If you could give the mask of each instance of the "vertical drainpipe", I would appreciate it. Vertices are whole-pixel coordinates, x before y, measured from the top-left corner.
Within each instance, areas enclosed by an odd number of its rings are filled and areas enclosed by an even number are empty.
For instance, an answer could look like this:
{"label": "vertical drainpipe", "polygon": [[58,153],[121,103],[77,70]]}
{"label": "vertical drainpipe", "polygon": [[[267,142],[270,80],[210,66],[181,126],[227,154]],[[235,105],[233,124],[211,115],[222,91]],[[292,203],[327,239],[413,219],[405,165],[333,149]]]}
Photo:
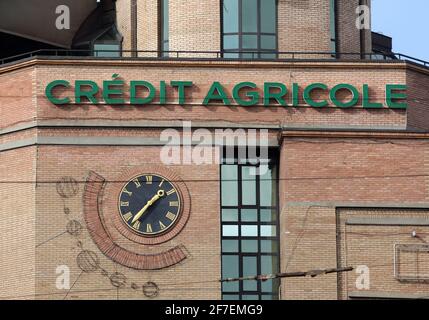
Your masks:
{"label": "vertical drainpipe", "polygon": [[137,52],[138,48],[137,31],[137,25],[138,27],[137,18],[137,0],[131,0],[130,2],[131,8],[130,13],[131,11],[131,51],[132,49],[131,57],[136,57],[138,56]]}

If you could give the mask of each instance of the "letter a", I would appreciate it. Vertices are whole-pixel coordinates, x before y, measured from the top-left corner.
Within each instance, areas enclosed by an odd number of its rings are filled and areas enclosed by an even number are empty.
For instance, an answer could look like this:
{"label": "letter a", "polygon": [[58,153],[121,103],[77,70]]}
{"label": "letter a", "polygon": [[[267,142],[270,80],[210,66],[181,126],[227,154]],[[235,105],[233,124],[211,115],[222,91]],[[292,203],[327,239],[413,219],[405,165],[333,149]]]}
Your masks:
{"label": "letter a", "polygon": [[70,29],[70,10],[68,6],[64,5],[60,5],[56,7],[56,9],[55,13],[59,15],[56,20],[55,24],[57,29],[59,30]]}

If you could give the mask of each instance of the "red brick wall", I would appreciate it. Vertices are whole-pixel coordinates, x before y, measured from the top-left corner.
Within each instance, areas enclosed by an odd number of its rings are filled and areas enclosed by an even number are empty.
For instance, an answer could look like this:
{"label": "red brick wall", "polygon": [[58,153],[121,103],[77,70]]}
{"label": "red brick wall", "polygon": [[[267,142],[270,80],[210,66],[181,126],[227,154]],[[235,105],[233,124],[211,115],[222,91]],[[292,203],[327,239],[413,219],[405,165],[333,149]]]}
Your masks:
{"label": "red brick wall", "polygon": [[[410,274],[414,273],[422,275],[429,275],[427,264],[429,253],[421,253],[419,258],[415,255],[408,258],[401,256],[395,262],[395,245],[402,244],[422,245],[429,240],[429,226],[391,226],[369,225],[346,225],[346,219],[352,217],[364,217],[372,219],[384,217],[399,217],[403,219],[411,217],[418,218],[429,218],[429,210],[383,209],[342,209],[338,211],[339,221],[338,229],[339,233],[339,258],[341,266],[358,265],[366,265],[369,269],[369,288],[363,291],[380,292],[422,296],[427,298],[428,292],[428,283],[421,282],[399,281],[395,278],[395,263],[399,265],[400,270],[404,270]],[[341,274],[339,278],[340,298],[346,299],[354,292],[360,291],[356,288],[356,282],[358,275],[356,271],[345,274]],[[421,238],[411,237],[414,230]]]}
{"label": "red brick wall", "polygon": [[35,186],[36,170],[35,171],[37,151],[34,146],[0,153],[0,199],[2,206],[0,225],[0,240],[1,244],[0,257],[0,299],[34,299],[36,276],[36,257],[35,253],[36,239],[35,192]]}
{"label": "red brick wall", "polygon": [[36,116],[36,95],[34,94],[36,77],[36,68],[24,68],[16,71],[2,74],[0,70],[0,128],[4,128],[19,123],[33,120]]}
{"label": "red brick wall", "polygon": [[420,72],[416,71],[407,71],[408,97],[409,108],[408,117],[408,128],[412,130],[425,131],[429,130],[429,117],[428,113],[429,109],[429,90],[428,92],[429,83],[428,72],[425,70]]}
{"label": "red brick wall", "polygon": [[[69,298],[107,298],[114,299],[118,293],[121,299],[145,298],[141,290],[134,290],[130,288],[132,282],[141,285],[148,281],[154,281],[160,288],[159,299],[172,299],[176,298],[191,299],[220,299],[220,288],[218,283],[208,281],[220,279],[220,231],[219,204],[218,184],[219,170],[218,165],[192,166],[168,166],[184,180],[191,196],[192,211],[185,229],[177,236],[168,242],[155,246],[143,245],[118,238],[120,245],[130,250],[144,254],[150,254],[163,251],[178,245],[183,245],[189,253],[188,259],[168,269],[149,271],[135,270],[121,266],[102,254],[90,237],[86,229],[77,237],[66,234],[37,248],[37,292],[52,298],[62,298],[66,293],[55,289],[55,269],[57,265],[64,264],[70,266],[72,282],[78,277],[81,271],[76,264],[76,258],[81,250],[77,246],[77,241],[82,241],[84,249],[96,252],[100,262],[100,266],[111,274],[118,271],[127,277],[127,287],[116,292],[107,277],[100,276],[100,270],[90,273],[84,273],[72,291],[84,291],[74,294]],[[82,202],[83,183],[79,184],[79,193],[75,196],[64,200],[56,193],[56,183],[62,176],[69,176],[79,181],[85,181],[89,170],[93,170],[106,179],[105,193],[114,184],[118,176],[128,169],[140,166],[143,170],[146,165],[160,165],[160,147],[84,147],[46,146],[39,148],[38,180],[49,181],[38,188],[37,217],[36,229],[38,241],[49,238],[64,231],[68,221],[74,219],[83,223]],[[71,210],[69,215],[64,214],[64,205]],[[186,282],[202,282],[202,284],[186,284]],[[106,214],[106,208],[101,206],[102,214]],[[203,184],[198,180],[209,180]]]}
{"label": "red brick wall", "polygon": [[[347,229],[357,234],[346,236],[343,220],[337,221],[335,208],[354,205],[359,206],[389,205],[406,206],[410,204],[426,204],[429,198],[428,179],[428,146],[420,141],[412,140],[371,138],[363,139],[347,139],[338,135],[337,139],[303,138],[287,138],[283,140],[281,155],[280,186],[280,200],[282,229],[282,272],[302,271],[337,267],[337,258],[341,267],[368,265],[372,273],[372,291],[403,294],[427,292],[427,284],[402,284],[393,278],[393,243],[416,243],[420,241],[411,238],[411,231],[415,229],[423,234],[423,240],[428,241],[428,227],[351,226]],[[337,281],[336,275],[321,276],[317,278],[287,278],[282,281],[282,291],[285,299],[328,299],[347,298],[347,292],[358,291],[354,286],[357,276],[355,271],[341,277],[339,284],[340,296],[337,296]],[[422,215],[405,210],[385,209],[388,214],[403,217],[429,217],[425,210]],[[368,210],[359,212],[360,216],[369,218],[374,216],[378,211]],[[342,231],[342,238],[336,240],[335,232],[336,224]],[[339,211],[341,219],[355,211]],[[338,255],[336,243],[343,251]],[[359,232],[370,234],[362,238]],[[390,233],[384,238],[382,233]],[[395,231],[403,233],[395,235]]]}

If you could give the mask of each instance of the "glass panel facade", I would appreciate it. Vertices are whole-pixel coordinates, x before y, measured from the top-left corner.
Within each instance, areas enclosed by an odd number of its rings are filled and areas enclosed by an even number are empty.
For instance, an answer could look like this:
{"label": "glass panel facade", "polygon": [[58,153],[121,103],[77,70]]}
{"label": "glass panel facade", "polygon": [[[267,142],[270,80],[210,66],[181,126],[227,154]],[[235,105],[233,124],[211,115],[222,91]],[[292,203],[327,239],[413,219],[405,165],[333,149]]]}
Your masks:
{"label": "glass panel facade", "polygon": [[120,46],[119,44],[111,44],[95,43],[94,46],[94,56],[97,57],[121,57]]}
{"label": "glass panel facade", "polygon": [[273,18],[276,17],[276,0],[263,0],[263,4],[264,3],[261,7],[261,32],[263,33],[267,33],[276,34],[276,19]]}
{"label": "glass panel facade", "polygon": [[160,40],[160,44],[161,56],[166,57],[170,56],[169,55],[168,50],[169,52],[169,0],[160,0],[160,19],[161,25],[160,36],[161,34]]}
{"label": "glass panel facade", "polygon": [[336,31],[336,0],[329,0],[330,2],[330,22],[331,42],[331,48],[332,56],[335,57],[337,49],[336,48],[337,44]]}
{"label": "glass panel facade", "polygon": [[242,8],[241,12],[242,26],[242,31],[243,33],[254,32],[256,33],[258,29],[258,0],[245,0],[241,2]]}
{"label": "glass panel facade", "polygon": [[[278,152],[270,152],[269,158],[260,161],[265,167],[268,162],[268,170],[260,175],[254,175],[255,169],[261,166],[246,159],[233,159],[234,164],[225,160],[221,166],[221,188],[222,258],[222,278],[253,276],[263,274],[270,274],[279,272],[279,240],[278,229],[277,166]],[[250,299],[256,299],[265,300],[278,299],[279,279],[267,281],[249,280],[223,283],[222,288],[223,299],[239,299],[243,300]]]}
{"label": "glass panel facade", "polygon": [[223,58],[255,58],[272,59],[277,57],[277,0],[223,0]]}
{"label": "glass panel facade", "polygon": [[116,28],[117,27],[112,27],[106,32],[97,38],[92,41],[94,41],[92,45],[93,55],[96,57],[111,57],[109,58],[121,57],[122,54],[121,49],[121,38]]}
{"label": "glass panel facade", "polygon": [[224,0],[223,7],[224,5],[223,16],[223,24],[224,32],[227,33],[238,33],[238,18],[237,20],[238,14],[238,1],[234,0]]}

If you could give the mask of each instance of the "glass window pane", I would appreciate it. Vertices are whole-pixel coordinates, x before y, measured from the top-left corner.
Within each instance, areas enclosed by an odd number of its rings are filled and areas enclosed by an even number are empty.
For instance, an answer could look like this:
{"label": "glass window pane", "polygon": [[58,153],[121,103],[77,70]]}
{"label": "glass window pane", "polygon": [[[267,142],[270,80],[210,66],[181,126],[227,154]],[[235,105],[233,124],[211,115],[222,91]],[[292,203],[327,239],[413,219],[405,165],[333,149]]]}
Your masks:
{"label": "glass window pane", "polygon": [[224,58],[239,58],[239,54],[237,53],[228,53],[230,52],[226,53],[226,51],[223,55]]}
{"label": "glass window pane", "polygon": [[238,174],[238,170],[236,165],[223,165],[221,169],[222,185],[222,206],[236,206],[238,203],[238,184],[237,180]]}
{"label": "glass window pane", "polygon": [[162,7],[161,5],[162,14],[161,21],[162,21],[161,42],[162,56],[164,57],[168,57],[169,55],[168,50],[169,52],[169,0],[162,0]]}
{"label": "glass window pane", "polygon": [[241,212],[241,221],[248,222],[256,222],[257,220],[257,209],[242,209]]}
{"label": "glass window pane", "polygon": [[238,32],[238,4],[239,0],[224,0],[223,3],[223,29],[224,33],[231,33]]}
{"label": "glass window pane", "polygon": [[241,251],[247,253],[253,253],[258,252],[258,241],[256,240],[242,240],[241,243]]}
{"label": "glass window pane", "polygon": [[242,300],[259,300],[259,296],[257,295],[243,295],[242,298]]}
{"label": "glass window pane", "polygon": [[[228,278],[235,278],[239,276],[239,260],[238,256],[228,255],[223,255],[222,258],[222,277],[223,279]],[[222,285],[222,290],[225,292],[234,292],[239,290],[239,286],[238,282],[223,282]]]}
{"label": "glass window pane", "polygon": [[162,8],[163,10],[162,20],[163,24],[163,40],[166,41],[169,39],[169,0],[163,0]]}
{"label": "glass window pane", "polygon": [[275,204],[275,196],[274,191],[273,184],[275,184],[275,180],[273,180],[273,172],[272,168],[266,168],[266,170],[261,170],[262,175],[260,175],[260,200],[261,206],[274,206]]}
{"label": "glass window pane", "polygon": [[277,57],[276,53],[261,53],[260,57],[263,59],[276,59]]}
{"label": "glass window pane", "polygon": [[272,225],[263,225],[259,227],[261,228],[260,229],[261,237],[275,237],[276,235],[276,226]]}
{"label": "glass window pane", "polygon": [[[249,276],[253,276],[257,275],[257,258],[255,257],[243,257],[242,266],[243,264],[243,275],[244,277]],[[243,289],[246,291],[253,291],[257,290],[257,281],[255,280],[247,280],[243,281]]]}
{"label": "glass window pane", "polygon": [[278,300],[278,296],[270,295],[265,295],[267,294],[261,296],[261,300]]}
{"label": "glass window pane", "polygon": [[98,43],[94,44],[94,56],[99,57],[120,57],[120,46],[117,44],[107,44]]}
{"label": "glass window pane", "polygon": [[266,33],[276,33],[276,0],[262,0],[261,3],[261,32]]}
{"label": "glass window pane", "polygon": [[222,209],[222,221],[225,222],[233,222],[238,221],[238,210],[236,209]]}
{"label": "glass window pane", "polygon": [[273,292],[273,280],[271,279],[265,281],[261,281],[261,286],[262,292]]}
{"label": "glass window pane", "polygon": [[[244,49],[255,49],[255,52],[258,47],[258,39],[256,35],[243,35],[242,40],[242,46]],[[248,51],[250,50],[246,50]]]}
{"label": "glass window pane", "polygon": [[261,49],[270,49],[275,50],[276,48],[276,36],[272,35],[262,35],[261,38]]}
{"label": "glass window pane", "polygon": [[256,177],[254,167],[248,166],[243,166],[242,169],[242,204],[245,205],[255,205],[256,203]]}
{"label": "glass window pane", "polygon": [[237,282],[223,282],[222,285],[222,291],[225,292],[238,292],[239,290],[239,283]]}
{"label": "glass window pane", "polygon": [[257,0],[244,0],[246,1],[242,1],[242,31],[245,32],[257,32],[257,17],[258,13]]}
{"label": "glass window pane", "polygon": [[[263,222],[275,222],[276,220],[277,210],[275,209],[261,209],[260,212],[260,220]],[[261,201],[262,203],[262,199],[261,197]]]}
{"label": "glass window pane", "polygon": [[276,273],[278,267],[277,258],[276,256],[261,256],[261,273],[264,274],[269,274]]}
{"label": "glass window pane", "polygon": [[239,300],[239,295],[223,295],[222,299],[225,300]]}
{"label": "glass window pane", "polygon": [[226,237],[238,236],[238,226],[236,225],[223,225],[223,236]]}
{"label": "glass window pane", "polygon": [[335,18],[335,0],[330,0],[330,23],[331,39],[335,39],[336,38]]}
{"label": "glass window pane", "polygon": [[254,237],[258,236],[258,226],[256,225],[245,225],[241,226],[241,236],[250,237]]}
{"label": "glass window pane", "polygon": [[260,241],[261,251],[263,253],[277,253],[278,251],[278,246],[277,241],[269,240],[262,240]]}
{"label": "glass window pane", "polygon": [[242,54],[242,58],[247,59],[254,59],[259,57],[259,54],[257,52],[253,52],[251,53],[244,53]]}
{"label": "glass window pane", "polygon": [[222,240],[222,252],[227,252],[229,253],[234,252],[238,252],[238,240]]}
{"label": "glass window pane", "polygon": [[239,39],[238,35],[224,35],[223,38],[223,48],[227,50],[228,49],[239,49]]}
{"label": "glass window pane", "polygon": [[331,52],[334,53],[336,52],[336,42],[335,40],[331,40]]}

